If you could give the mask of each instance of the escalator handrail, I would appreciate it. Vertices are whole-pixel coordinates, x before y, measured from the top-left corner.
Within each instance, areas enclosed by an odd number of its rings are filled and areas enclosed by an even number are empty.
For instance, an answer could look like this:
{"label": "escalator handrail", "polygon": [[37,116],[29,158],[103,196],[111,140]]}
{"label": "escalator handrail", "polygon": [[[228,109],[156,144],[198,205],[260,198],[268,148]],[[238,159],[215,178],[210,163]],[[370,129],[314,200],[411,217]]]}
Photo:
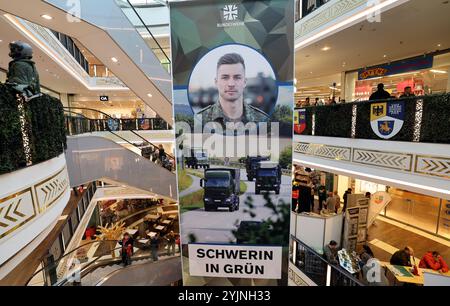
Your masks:
{"label": "escalator handrail", "polygon": [[[116,274],[117,274],[124,271],[124,269],[127,269],[139,267],[141,265],[145,265],[151,263],[163,262],[167,260],[170,260],[175,258],[180,257],[181,252],[175,252],[175,255],[171,256],[168,258],[162,259],[158,259],[158,261],[154,261],[142,263],[138,265],[134,265],[127,266],[121,269],[116,270],[111,272],[105,276],[94,285],[95,286],[99,286],[110,278]],[[140,259],[145,259],[150,258],[153,256],[151,255],[145,255],[147,256],[142,256],[138,258]],[[167,254],[167,252],[163,253],[158,253],[158,256],[165,254]],[[133,257],[132,257],[132,259],[137,259]]]}
{"label": "escalator handrail", "polygon": [[49,266],[57,266],[61,260],[65,258],[69,255],[81,248],[84,247],[89,244],[107,242],[117,242],[117,240],[96,240],[89,242],[79,246],[55,260],[51,263],[40,269],[34,273],[33,274],[28,280],[26,283],[26,285],[39,273],[49,268]]}
{"label": "escalator handrail", "polygon": [[[154,148],[159,149],[159,147],[154,144],[143,137],[134,131],[132,130],[128,130],[131,132],[135,135],[142,139],[144,141],[148,143],[154,147]],[[165,154],[169,157],[169,159],[175,160],[174,156],[173,156],[168,153]]]}
{"label": "escalator handrail", "polygon": [[[99,255],[93,260],[80,270],[80,275],[82,275],[83,271],[84,271],[91,266],[101,258],[105,256],[106,255]],[[53,286],[63,286],[68,280],[68,275],[66,275],[63,279],[54,284]],[[122,249],[122,246],[115,248],[109,250],[108,252],[112,252],[117,250]],[[117,261],[117,259],[113,260],[116,261]]]}
{"label": "escalator handrail", "polygon": [[149,28],[148,28],[146,24],[141,17],[137,12],[133,5],[131,4],[129,0],[126,0],[138,18],[144,26],[153,39],[156,43],[158,47],[168,61],[169,65],[171,65],[171,61],[161,46],[157,40],[153,35]]}

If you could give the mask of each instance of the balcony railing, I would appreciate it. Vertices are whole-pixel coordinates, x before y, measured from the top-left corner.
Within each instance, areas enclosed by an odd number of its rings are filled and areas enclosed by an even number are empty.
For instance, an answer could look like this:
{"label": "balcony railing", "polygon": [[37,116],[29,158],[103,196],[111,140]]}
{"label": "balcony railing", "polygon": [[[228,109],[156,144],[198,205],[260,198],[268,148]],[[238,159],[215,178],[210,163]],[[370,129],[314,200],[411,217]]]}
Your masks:
{"label": "balcony railing", "polygon": [[295,7],[295,21],[297,21],[313,12],[314,11],[328,2],[332,1],[330,0],[296,0]]}
{"label": "balcony railing", "polygon": [[321,255],[293,236],[290,236],[296,249],[292,249],[295,255],[292,258],[291,262],[310,279],[319,286],[364,286],[364,284],[356,277],[337,265],[334,265],[330,263]]}
{"label": "balcony railing", "polygon": [[[374,101],[354,102],[350,103],[319,106],[312,106],[301,108],[296,108],[300,120],[296,129],[295,135],[305,135],[348,138],[363,139],[371,139],[384,140],[374,133],[371,126],[371,113],[373,112],[372,105],[376,103],[403,102],[403,124],[400,131],[388,140],[399,141],[433,143],[442,143],[446,144],[450,143],[450,94],[444,94],[442,95],[432,95],[408,98],[393,99]],[[387,107],[384,103],[381,107]],[[391,125],[386,128],[392,129]]]}
{"label": "balcony railing", "polygon": [[0,174],[16,171],[16,170],[54,158],[62,154],[66,145],[65,125],[63,108],[61,102],[57,99],[44,94],[25,103],[18,97],[12,89],[0,83]]}

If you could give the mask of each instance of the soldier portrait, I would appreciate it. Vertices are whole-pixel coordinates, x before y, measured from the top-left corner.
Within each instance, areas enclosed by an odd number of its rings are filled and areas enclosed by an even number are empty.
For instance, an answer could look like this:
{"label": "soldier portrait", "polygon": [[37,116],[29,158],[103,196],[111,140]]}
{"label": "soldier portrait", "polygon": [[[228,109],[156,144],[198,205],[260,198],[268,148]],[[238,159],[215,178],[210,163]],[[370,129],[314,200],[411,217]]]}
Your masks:
{"label": "soldier portrait", "polygon": [[197,113],[201,118],[203,124],[210,122],[217,122],[223,124],[230,122],[241,122],[245,124],[249,122],[265,122],[269,120],[269,115],[260,109],[245,102],[244,97],[244,93],[247,83],[245,62],[242,56],[237,53],[227,53],[219,58],[216,68],[216,76],[214,82],[218,92],[217,102],[202,109]]}

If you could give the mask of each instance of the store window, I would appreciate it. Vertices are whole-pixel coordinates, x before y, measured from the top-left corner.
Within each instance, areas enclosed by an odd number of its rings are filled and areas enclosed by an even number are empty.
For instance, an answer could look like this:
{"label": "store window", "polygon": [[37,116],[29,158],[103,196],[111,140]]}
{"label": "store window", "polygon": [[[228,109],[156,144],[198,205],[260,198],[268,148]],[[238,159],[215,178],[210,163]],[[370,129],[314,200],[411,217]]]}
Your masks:
{"label": "store window", "polygon": [[398,74],[372,78],[364,80],[358,80],[358,73],[353,71],[346,73],[346,100],[351,101],[364,101],[369,100],[370,95],[375,91],[379,83],[385,84],[385,90],[389,92],[393,97],[400,97],[404,92],[405,87],[410,86],[416,96],[445,93],[450,91],[449,73],[450,69],[450,53],[446,53],[433,56],[433,64],[431,68],[419,70]]}
{"label": "store window", "polygon": [[389,193],[392,199],[386,208],[386,216],[393,219],[424,230],[432,233],[436,233],[440,206],[440,199],[433,197],[414,193],[394,188],[390,188]]}

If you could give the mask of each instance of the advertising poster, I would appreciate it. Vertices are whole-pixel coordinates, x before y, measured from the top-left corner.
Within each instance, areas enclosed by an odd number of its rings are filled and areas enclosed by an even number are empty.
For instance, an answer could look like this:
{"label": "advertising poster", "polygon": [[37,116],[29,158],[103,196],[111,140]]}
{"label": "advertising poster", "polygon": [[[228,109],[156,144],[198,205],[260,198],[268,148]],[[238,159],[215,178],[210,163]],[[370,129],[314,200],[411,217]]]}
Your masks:
{"label": "advertising poster", "polygon": [[294,20],[294,0],[242,1],[199,1],[170,2],[174,117],[176,129],[181,242],[183,261],[183,285],[286,285],[288,277],[288,258],[291,182],[293,116]]}

